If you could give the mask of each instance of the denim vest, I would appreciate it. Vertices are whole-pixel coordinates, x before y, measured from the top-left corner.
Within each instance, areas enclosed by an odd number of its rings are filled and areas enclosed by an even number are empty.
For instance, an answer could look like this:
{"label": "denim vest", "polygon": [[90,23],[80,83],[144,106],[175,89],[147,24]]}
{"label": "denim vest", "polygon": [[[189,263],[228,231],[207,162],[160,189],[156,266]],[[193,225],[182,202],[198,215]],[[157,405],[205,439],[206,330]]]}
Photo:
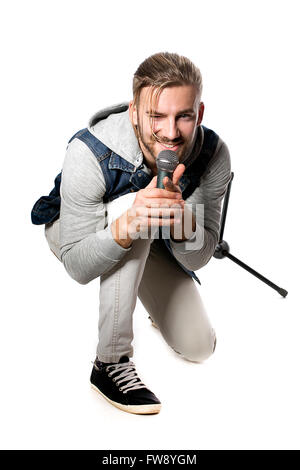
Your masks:
{"label": "denim vest", "polygon": [[[101,168],[105,180],[106,190],[103,200],[104,204],[117,198],[130,192],[136,192],[146,187],[153,178],[142,170],[143,162],[138,168],[111,150],[85,128],[79,131],[70,139],[68,143],[77,138],[86,144],[95,156]],[[216,150],[219,136],[213,131],[203,126],[204,134],[204,139],[200,154],[196,159],[185,171],[179,183],[183,199],[186,200],[200,184],[200,180]],[[38,225],[49,223],[54,221],[59,218],[60,210],[60,188],[62,171],[55,177],[55,186],[49,194],[49,196],[42,196],[34,205],[31,214],[31,220],[33,224]],[[198,278],[194,272],[189,270],[176,260],[182,269],[200,284],[201,284]],[[170,240],[163,238],[165,244],[170,253],[174,256],[170,244]]]}

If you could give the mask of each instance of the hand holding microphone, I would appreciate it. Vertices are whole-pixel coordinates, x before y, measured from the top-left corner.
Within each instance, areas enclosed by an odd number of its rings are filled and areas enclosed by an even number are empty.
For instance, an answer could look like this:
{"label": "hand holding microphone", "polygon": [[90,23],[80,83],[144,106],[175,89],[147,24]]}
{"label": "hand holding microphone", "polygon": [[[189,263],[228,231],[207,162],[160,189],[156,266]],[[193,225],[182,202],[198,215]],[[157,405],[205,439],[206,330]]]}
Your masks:
{"label": "hand holding microphone", "polygon": [[[156,164],[158,172],[157,181],[157,187],[163,189],[169,189],[167,190],[181,193],[180,186],[179,188],[178,183],[185,170],[185,165],[179,163],[178,157],[175,151],[167,150],[162,150],[159,154],[156,160]],[[168,180],[164,179],[168,176]]]}
{"label": "hand holding microphone", "polygon": [[[169,150],[160,151],[156,161],[158,172],[157,183],[157,187],[164,188],[169,191],[172,191],[181,194],[181,190],[178,183],[185,170],[185,165],[179,163],[177,154],[173,151]],[[192,214],[190,211],[186,212],[183,198],[180,211],[177,210],[177,224],[170,225],[170,229],[169,236],[175,241],[181,241],[186,240],[184,232],[184,216],[187,215],[187,221],[190,220],[190,225],[192,225]],[[168,239],[168,232],[167,237]]]}
{"label": "hand holding microphone", "polygon": [[[156,160],[158,172],[157,183],[157,187],[164,188],[169,191],[172,191],[181,194],[181,190],[178,183],[185,170],[185,164],[179,164],[177,155],[174,151],[168,150],[164,151],[160,152]],[[182,202],[179,215],[177,212],[178,222],[179,223],[170,225],[170,234],[173,241],[178,241],[178,242],[187,240],[192,236],[196,229],[196,219],[194,213]]]}
{"label": "hand holding microphone", "polygon": [[[171,227],[171,233],[173,233],[172,227],[182,221],[176,215],[184,205],[184,203],[178,183],[185,169],[184,164],[178,164],[178,158],[175,152],[167,151],[161,151],[157,158],[158,168],[158,175],[152,178],[149,185],[137,192],[133,205],[117,219],[111,225],[111,231],[116,242],[127,249],[131,245],[133,240],[139,237],[146,238],[150,238],[149,233],[149,227],[167,226]],[[170,178],[167,181],[166,177]]]}

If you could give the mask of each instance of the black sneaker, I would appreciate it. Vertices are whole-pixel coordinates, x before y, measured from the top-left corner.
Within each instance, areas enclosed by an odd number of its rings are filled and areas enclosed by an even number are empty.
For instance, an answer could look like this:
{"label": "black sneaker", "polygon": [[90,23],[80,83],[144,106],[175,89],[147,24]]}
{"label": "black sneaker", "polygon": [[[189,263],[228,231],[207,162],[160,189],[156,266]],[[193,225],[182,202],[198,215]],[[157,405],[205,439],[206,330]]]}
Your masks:
{"label": "black sneaker", "polygon": [[138,414],[152,414],[159,413],[161,408],[161,403],[158,399],[141,381],[136,372],[134,363],[126,356],[122,356],[118,363],[103,363],[96,358],[91,375],[90,380],[92,388],[98,392],[112,404],[118,408],[127,412]]}

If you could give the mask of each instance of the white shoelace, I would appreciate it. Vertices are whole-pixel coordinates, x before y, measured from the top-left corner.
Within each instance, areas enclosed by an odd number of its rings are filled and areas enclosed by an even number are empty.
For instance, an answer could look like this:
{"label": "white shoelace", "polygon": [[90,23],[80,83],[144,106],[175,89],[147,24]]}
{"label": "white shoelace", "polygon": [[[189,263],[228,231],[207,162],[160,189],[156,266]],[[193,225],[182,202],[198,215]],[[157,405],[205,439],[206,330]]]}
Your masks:
{"label": "white shoelace", "polygon": [[136,372],[134,363],[130,360],[129,362],[117,364],[110,365],[106,367],[106,370],[114,369],[107,375],[111,376],[116,373],[122,372],[118,375],[114,375],[113,379],[116,383],[117,386],[122,382],[128,381],[128,383],[119,389],[124,392],[122,393],[126,393],[130,390],[140,389],[143,388],[148,388],[141,381]]}

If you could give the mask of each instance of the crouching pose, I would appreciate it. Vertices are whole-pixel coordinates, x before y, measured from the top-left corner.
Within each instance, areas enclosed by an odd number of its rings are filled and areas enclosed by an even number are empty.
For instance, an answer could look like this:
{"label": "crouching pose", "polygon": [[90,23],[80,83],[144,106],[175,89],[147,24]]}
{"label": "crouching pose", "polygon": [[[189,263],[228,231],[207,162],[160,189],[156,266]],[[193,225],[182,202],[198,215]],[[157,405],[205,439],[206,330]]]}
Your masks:
{"label": "crouching pose", "polygon": [[[133,76],[133,96],[131,101],[103,109],[90,119],[88,127],[77,132],[69,141],[62,171],[56,178],[56,186],[49,196],[38,201],[32,211],[33,223],[45,223],[45,234],[50,247],[72,278],[81,284],[86,284],[96,278],[100,279],[99,340],[91,376],[92,386],[115,406],[128,412],[142,414],[159,413],[162,403],[140,379],[133,363],[133,316],[138,296],[144,306],[154,326],[158,328],[168,345],[183,358],[196,362],[203,362],[214,352],[217,337],[211,325],[200,295],[200,282],[195,272],[207,264],[214,252],[219,236],[221,206],[231,174],[229,153],[226,145],[214,131],[201,124],[205,107],[202,101],[202,78],[199,69],[187,58],[174,53],[156,53],[142,62]],[[176,151],[179,162],[172,177],[163,179],[164,189],[158,188],[156,159],[162,150]]]}

